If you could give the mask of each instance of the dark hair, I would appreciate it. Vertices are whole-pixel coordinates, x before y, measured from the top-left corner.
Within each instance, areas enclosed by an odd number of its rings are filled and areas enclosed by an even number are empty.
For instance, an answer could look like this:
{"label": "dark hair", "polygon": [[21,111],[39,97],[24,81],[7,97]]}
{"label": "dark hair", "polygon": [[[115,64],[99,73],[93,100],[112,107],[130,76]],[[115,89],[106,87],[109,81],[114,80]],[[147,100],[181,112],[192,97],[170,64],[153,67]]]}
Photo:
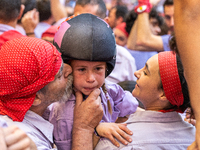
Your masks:
{"label": "dark hair", "polygon": [[128,14],[126,18],[126,22],[125,20],[126,24],[126,27],[125,28],[128,33],[129,35],[132,28],[132,26],[133,26],[135,21],[136,21],[138,15],[137,14],[134,10],[131,10]]}
{"label": "dark hair", "polygon": [[173,51],[178,55],[180,56],[178,50],[175,36],[175,33],[173,32],[170,37],[169,40],[169,44],[171,51]]}
{"label": "dark hair", "polygon": [[158,25],[161,26],[163,25],[164,21],[163,17],[159,15],[159,14],[156,9],[156,7],[153,7],[149,14],[149,19],[154,18],[158,21]]}
{"label": "dark hair", "polygon": [[17,18],[19,15],[21,7],[21,0],[0,0],[0,20],[3,20],[5,22],[9,22],[14,20],[17,19]]}
{"label": "dark hair", "polygon": [[184,71],[182,63],[180,58],[177,54],[176,57],[177,61],[177,65],[179,77],[181,83],[182,91],[184,99],[184,101],[182,105],[181,104],[180,108],[183,112],[189,107],[191,107],[190,102],[189,93],[187,84],[186,80],[184,76]]}
{"label": "dark hair", "polygon": [[51,17],[51,11],[50,0],[37,0],[37,9],[39,13],[40,22],[48,19]]}
{"label": "dark hair", "polygon": [[[26,7],[25,8],[23,12],[22,16],[23,18],[24,14],[31,10],[34,10],[32,9],[36,8],[36,0],[25,0],[21,2],[23,3],[22,4]],[[21,19],[19,19],[18,22],[19,24],[21,21]]]}
{"label": "dark hair", "polygon": [[[125,21],[126,23],[126,28],[125,26],[126,31],[130,34],[131,29],[134,23],[137,18],[138,15],[137,14],[134,10],[131,10],[128,14]],[[149,14],[149,19],[151,18],[155,18],[158,22],[159,26],[163,25],[164,21],[162,17],[160,16],[159,15],[157,11],[156,12],[156,8],[152,8],[151,12]]]}
{"label": "dark hair", "polygon": [[166,7],[164,6],[169,6],[174,5],[174,4],[173,0],[166,0],[163,5],[164,9]]}
{"label": "dark hair", "polygon": [[97,16],[103,19],[106,17],[106,6],[104,1],[102,0],[77,0],[76,3],[76,5],[81,5],[83,7],[86,5],[98,5],[98,9],[96,13]]}
{"label": "dark hair", "polygon": [[116,8],[116,15],[115,13],[116,17],[117,18],[122,17],[124,22],[128,13],[128,8],[126,6],[120,5],[116,5],[118,6],[114,6],[113,9],[112,7],[110,11],[115,8]]}

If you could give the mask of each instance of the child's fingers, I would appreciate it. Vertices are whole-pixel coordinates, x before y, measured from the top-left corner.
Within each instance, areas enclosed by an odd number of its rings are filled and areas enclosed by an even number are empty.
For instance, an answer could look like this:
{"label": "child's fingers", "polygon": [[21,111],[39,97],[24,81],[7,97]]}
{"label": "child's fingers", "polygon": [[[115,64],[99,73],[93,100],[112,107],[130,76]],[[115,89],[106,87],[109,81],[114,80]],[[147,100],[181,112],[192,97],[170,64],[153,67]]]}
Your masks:
{"label": "child's fingers", "polygon": [[119,128],[128,134],[131,135],[134,133],[126,127],[128,126],[126,126],[127,124],[119,124]]}
{"label": "child's fingers", "polygon": [[[117,130],[117,132],[120,137],[120,139],[118,138],[117,139],[119,139],[121,143],[122,142],[124,145],[127,145],[128,144],[128,142],[132,142],[132,139],[129,134],[129,135],[125,132],[123,130],[120,129],[119,130]],[[130,132],[132,133],[130,130],[127,131],[130,133]],[[133,135],[131,134],[131,135]],[[125,141],[127,141],[125,142]],[[123,141],[123,142],[122,141]]]}
{"label": "child's fingers", "polygon": [[112,145],[114,145],[118,147],[121,146],[119,144],[112,135],[107,138],[114,144]]}
{"label": "child's fingers", "polygon": [[[123,144],[126,145],[128,144],[128,140],[130,140],[130,139],[129,139],[130,137],[127,137],[128,135],[124,133],[123,131],[120,131],[118,133],[117,132],[114,135],[115,138]],[[121,133],[120,133],[121,132]],[[123,132],[123,133],[122,132]],[[124,134],[123,133],[124,133]],[[123,134],[123,135],[122,134]],[[132,139],[131,140],[132,140]]]}

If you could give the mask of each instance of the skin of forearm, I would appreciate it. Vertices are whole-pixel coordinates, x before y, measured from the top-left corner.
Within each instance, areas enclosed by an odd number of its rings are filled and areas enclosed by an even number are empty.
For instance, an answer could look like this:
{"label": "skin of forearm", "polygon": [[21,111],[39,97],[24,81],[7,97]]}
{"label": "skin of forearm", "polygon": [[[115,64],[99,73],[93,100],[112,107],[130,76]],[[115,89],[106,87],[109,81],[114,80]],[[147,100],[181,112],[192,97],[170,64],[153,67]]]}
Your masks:
{"label": "skin of forearm", "polygon": [[157,52],[163,51],[163,45],[162,38],[159,36],[153,35],[153,34],[150,29],[149,18],[149,14],[147,13],[143,13],[139,15],[133,26],[130,33],[127,44],[127,48],[132,50],[145,51],[159,51]]}
{"label": "skin of forearm", "polygon": [[78,128],[74,128],[73,126],[72,137],[72,150],[84,150],[82,149],[89,150],[93,150],[93,138],[94,130],[91,131],[89,130]]}
{"label": "skin of forearm", "polygon": [[175,12],[175,33],[178,47],[180,56],[184,67],[185,78],[186,78],[188,85],[191,103],[192,107],[194,111],[196,120],[199,121],[200,119],[200,108],[199,110],[200,102],[200,92],[199,94],[200,86],[200,65],[199,61],[200,51],[200,43],[199,45],[200,37],[200,27],[199,29],[200,21],[200,8],[199,1],[197,0],[174,0]]}
{"label": "skin of forearm", "polygon": [[59,0],[51,0],[51,11],[53,16],[55,20],[55,21],[59,21],[59,20],[68,16],[64,6],[61,4]]}
{"label": "skin of forearm", "polygon": [[148,43],[149,38],[151,35],[152,34],[150,30],[149,19],[149,14],[147,13],[143,13],[138,15],[137,28],[137,39],[136,41],[137,45],[145,45],[146,43],[147,41]]}

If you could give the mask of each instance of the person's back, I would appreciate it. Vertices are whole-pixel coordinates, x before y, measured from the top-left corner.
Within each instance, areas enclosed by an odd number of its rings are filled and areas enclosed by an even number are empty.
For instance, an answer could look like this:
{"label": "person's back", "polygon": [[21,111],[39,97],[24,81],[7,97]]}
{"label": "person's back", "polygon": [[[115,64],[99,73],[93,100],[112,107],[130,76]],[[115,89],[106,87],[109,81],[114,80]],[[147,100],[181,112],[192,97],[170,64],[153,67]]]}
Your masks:
{"label": "person's back", "polygon": [[137,112],[131,115],[127,121],[126,120],[127,126],[134,133],[132,136],[132,142],[130,143],[126,146],[122,144],[121,143],[119,148],[114,147],[112,143],[109,141],[105,139],[101,139],[95,150],[104,150],[119,149],[130,150],[134,149],[141,150],[176,150],[174,149],[182,150],[186,150],[189,145],[194,141],[195,137],[195,127],[192,125],[182,120],[181,116],[178,113],[174,112],[165,113],[153,111],[140,111],[142,112]]}

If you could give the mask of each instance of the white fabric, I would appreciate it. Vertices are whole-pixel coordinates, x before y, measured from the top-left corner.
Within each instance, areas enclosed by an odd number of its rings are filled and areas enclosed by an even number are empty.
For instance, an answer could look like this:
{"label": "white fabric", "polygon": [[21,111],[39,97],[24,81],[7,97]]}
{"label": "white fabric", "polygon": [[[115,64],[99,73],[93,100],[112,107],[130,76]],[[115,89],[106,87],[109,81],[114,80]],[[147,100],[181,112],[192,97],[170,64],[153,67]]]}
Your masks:
{"label": "white fabric", "polygon": [[129,80],[133,80],[136,81],[136,77],[134,75],[135,70],[136,72],[136,67],[135,60],[132,56],[128,51],[127,49],[121,46],[117,45],[116,48],[117,52],[116,57],[116,63],[114,69],[111,73],[106,79],[107,82],[116,83]]}

